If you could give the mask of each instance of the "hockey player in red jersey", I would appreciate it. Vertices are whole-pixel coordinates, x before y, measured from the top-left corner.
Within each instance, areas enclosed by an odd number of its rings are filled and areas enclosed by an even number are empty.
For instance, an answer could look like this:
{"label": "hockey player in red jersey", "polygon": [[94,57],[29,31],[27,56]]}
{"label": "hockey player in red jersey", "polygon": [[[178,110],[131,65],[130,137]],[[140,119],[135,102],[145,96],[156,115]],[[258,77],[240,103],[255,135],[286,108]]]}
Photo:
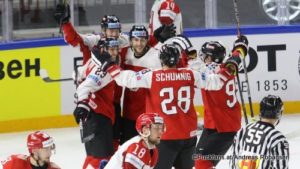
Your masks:
{"label": "hockey player in red jersey", "polygon": [[[231,56],[225,61],[223,61],[226,54],[225,48],[221,43],[214,41],[204,43],[200,52],[200,56],[203,62],[200,68],[201,77],[205,87],[201,87],[201,91],[204,107],[204,129],[197,146],[195,156],[194,155],[196,165],[195,166],[196,169],[210,169],[217,165],[220,159],[204,160],[205,156],[210,155],[224,155],[232,144],[234,136],[241,126],[241,109],[236,94],[236,84],[235,77],[237,73],[239,64],[241,63],[241,58],[246,56],[248,49],[248,41],[245,36],[241,36],[235,41]],[[210,80],[211,77],[215,77],[214,81]],[[219,90],[212,89],[210,88],[215,88],[216,85]]]}
{"label": "hockey player in red jersey", "polygon": [[82,142],[84,142],[87,155],[83,168],[87,168],[89,166],[98,169],[99,165],[102,160],[108,160],[114,152],[113,141],[113,124],[115,123],[114,102],[114,95],[115,83],[111,77],[111,76],[101,70],[97,63],[97,59],[105,56],[101,56],[102,50],[104,50],[109,53],[109,57],[116,61],[118,60],[119,44],[117,39],[111,38],[107,38],[104,40],[100,40],[97,47],[94,47],[92,51],[92,58],[84,65],[83,72],[79,72],[80,78],[84,79],[77,88],[76,92],[78,100],[76,109],[74,111],[74,115],[76,119],[77,123],[82,123],[83,130],[82,135]]}
{"label": "hockey player in red jersey", "polygon": [[[159,50],[155,49],[148,45],[148,41],[149,37],[148,32],[145,26],[141,25],[134,25],[129,33],[130,41],[130,47],[124,48],[121,50],[120,55],[122,59],[121,66],[124,70],[128,70],[139,71],[143,69],[150,68],[161,68],[159,57]],[[121,144],[133,137],[139,134],[137,132],[135,129],[135,125],[137,117],[141,114],[145,112],[145,108],[144,103],[145,105],[147,89],[139,88],[141,89],[135,88],[125,88],[123,102],[123,111],[121,133],[121,138],[120,140]]]}
{"label": "hockey player in red jersey", "polygon": [[193,102],[195,91],[195,87],[201,88],[200,82],[201,74],[188,68],[176,68],[176,64],[178,63],[180,53],[177,47],[172,44],[166,44],[162,46],[159,57],[163,68],[155,70],[147,69],[137,72],[126,70],[122,70],[109,59],[109,58],[102,62],[104,70],[107,70],[116,81],[118,85],[125,86],[131,88],[147,88],[149,89],[146,95],[146,112],[157,112],[164,120],[167,127],[166,131],[162,137],[161,143],[158,146],[160,157],[155,168],[164,169],[170,168],[174,166],[177,168],[191,168],[195,165],[192,159],[192,155],[194,151],[196,142],[197,126],[197,116],[195,111]]}
{"label": "hockey player in red jersey", "polygon": [[27,138],[27,147],[29,151],[30,155],[21,155],[21,154],[9,156],[6,160],[2,161],[1,162],[3,166],[3,169],[59,169],[61,168],[54,163],[49,161],[52,154],[52,151],[55,151],[55,145],[53,139],[49,135],[44,132],[40,131],[36,131],[36,132],[29,134]]}
{"label": "hockey player in red jersey", "polygon": [[149,169],[154,168],[157,162],[158,158],[158,151],[156,145],[160,144],[160,140],[165,129],[163,118],[156,113],[144,113],[137,118],[135,127],[139,135],[132,138],[124,143],[112,157],[104,169],[138,169],[145,168]]}

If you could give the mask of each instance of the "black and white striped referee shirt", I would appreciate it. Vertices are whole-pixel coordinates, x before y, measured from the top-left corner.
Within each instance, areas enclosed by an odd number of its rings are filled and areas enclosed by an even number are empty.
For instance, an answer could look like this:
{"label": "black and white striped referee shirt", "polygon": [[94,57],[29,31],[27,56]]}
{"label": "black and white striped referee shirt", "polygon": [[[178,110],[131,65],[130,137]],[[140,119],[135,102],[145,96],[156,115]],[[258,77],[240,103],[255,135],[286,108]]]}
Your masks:
{"label": "black and white striped referee shirt", "polygon": [[231,167],[234,169],[239,169],[244,167],[248,169],[288,169],[289,153],[289,145],[286,137],[271,124],[266,122],[258,121],[258,122],[250,124],[240,130],[235,137],[233,148],[233,157],[231,161]]}

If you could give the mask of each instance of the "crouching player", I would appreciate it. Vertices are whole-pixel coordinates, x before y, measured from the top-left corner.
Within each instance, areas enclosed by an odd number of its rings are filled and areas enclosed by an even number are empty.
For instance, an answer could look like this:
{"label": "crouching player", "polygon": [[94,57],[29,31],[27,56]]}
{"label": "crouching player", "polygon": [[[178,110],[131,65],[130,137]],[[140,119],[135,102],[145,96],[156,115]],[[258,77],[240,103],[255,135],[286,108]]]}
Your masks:
{"label": "crouching player", "polygon": [[139,116],[136,122],[136,129],[140,135],[134,137],[123,144],[113,156],[105,167],[105,169],[115,169],[119,168],[126,169],[140,169],[145,168],[149,169],[154,168],[157,162],[158,158],[158,151],[156,145],[160,143],[160,139],[165,129],[164,123],[162,117],[155,113],[144,113]]}

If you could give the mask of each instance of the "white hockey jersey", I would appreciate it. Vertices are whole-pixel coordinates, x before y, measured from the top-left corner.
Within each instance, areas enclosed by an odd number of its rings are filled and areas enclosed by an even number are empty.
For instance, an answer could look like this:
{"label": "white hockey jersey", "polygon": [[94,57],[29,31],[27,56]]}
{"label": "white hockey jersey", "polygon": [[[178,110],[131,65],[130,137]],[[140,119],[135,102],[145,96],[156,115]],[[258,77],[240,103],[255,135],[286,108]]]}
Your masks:
{"label": "white hockey jersey", "polygon": [[169,17],[173,22],[176,27],[176,34],[182,34],[183,30],[182,21],[182,16],[181,12],[179,8],[174,2],[173,0],[155,0],[155,1],[151,9],[151,14],[149,24],[149,35],[153,35],[154,31],[161,26],[162,26],[162,24],[160,20],[160,17]]}
{"label": "white hockey jersey", "polygon": [[88,104],[93,110],[96,113],[102,114],[108,117],[112,120],[112,123],[114,123],[115,118],[113,102],[114,100],[114,95],[115,83],[112,78],[107,72],[103,72],[98,65],[93,62],[91,58],[80,70],[82,71],[78,73],[80,75],[79,80],[83,81],[81,82],[77,88],[76,92],[77,98],[77,102],[84,102]]}
{"label": "white hockey jersey", "polygon": [[150,169],[154,168],[157,162],[158,156],[158,151],[156,147],[152,149],[147,148],[144,144],[142,138],[139,136],[135,136],[126,142],[121,146],[119,148],[111,158],[108,163],[105,167],[104,169],[125,169],[123,168],[130,169]]}
{"label": "white hockey jersey", "polygon": [[[150,48],[142,57],[138,58],[135,57],[132,48],[127,48],[126,50],[126,54],[121,58],[122,62],[123,62],[121,67],[125,70],[129,70],[138,71],[148,68],[160,68],[161,66],[160,60],[159,57],[159,50],[153,49],[155,48],[150,47]],[[123,117],[124,117],[131,120],[136,120],[139,115],[145,112],[145,107],[146,95],[147,89],[141,88],[137,89],[137,88],[132,89],[130,88],[125,88],[123,103]]]}

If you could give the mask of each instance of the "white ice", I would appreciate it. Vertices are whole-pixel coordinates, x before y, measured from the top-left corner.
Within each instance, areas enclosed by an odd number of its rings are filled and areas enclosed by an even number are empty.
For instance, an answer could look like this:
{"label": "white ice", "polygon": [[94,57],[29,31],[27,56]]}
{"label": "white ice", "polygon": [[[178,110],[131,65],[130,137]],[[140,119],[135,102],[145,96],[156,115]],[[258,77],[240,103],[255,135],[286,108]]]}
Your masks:
{"label": "white ice", "polygon": [[[48,129],[43,131],[45,131],[54,138],[56,146],[56,155],[55,153],[50,160],[60,165],[62,169],[81,169],[83,162],[85,158],[85,152],[83,144],[80,143],[79,130],[78,128],[64,128],[60,129]],[[300,122],[300,114],[293,115],[287,115],[283,116],[281,121],[277,128],[285,134],[288,138],[290,145],[290,161],[289,163],[290,169],[295,169],[299,168],[300,164]],[[7,157],[12,154],[28,154],[26,146],[26,138],[29,131],[24,132],[12,133],[0,134],[0,160],[4,160]],[[216,169],[228,169],[229,161],[224,160],[219,163]],[[0,168],[2,168],[1,164]]]}

